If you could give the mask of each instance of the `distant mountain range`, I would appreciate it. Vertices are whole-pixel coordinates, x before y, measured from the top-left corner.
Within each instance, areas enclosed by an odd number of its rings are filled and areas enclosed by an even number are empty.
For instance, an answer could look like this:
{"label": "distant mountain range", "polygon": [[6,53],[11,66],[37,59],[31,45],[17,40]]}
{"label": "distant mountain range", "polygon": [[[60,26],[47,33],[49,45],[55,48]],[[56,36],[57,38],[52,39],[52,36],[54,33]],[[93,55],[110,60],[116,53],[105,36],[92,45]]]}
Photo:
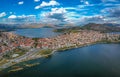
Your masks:
{"label": "distant mountain range", "polygon": [[120,27],[118,25],[114,24],[100,24],[90,23],[82,27],[82,29],[92,30],[104,32],[120,32]]}
{"label": "distant mountain range", "polygon": [[34,24],[0,24],[0,31],[12,31],[18,29],[33,28],[39,28],[45,26],[41,24],[36,24],[32,23]]}
{"label": "distant mountain range", "polygon": [[110,23],[104,23],[103,25],[111,26],[115,26],[120,27],[120,24]]}
{"label": "distant mountain range", "polygon": [[21,28],[19,24],[0,24],[0,31],[10,31],[16,29],[20,29]]}
{"label": "distant mountain range", "polygon": [[[78,26],[72,25],[66,24],[68,25],[62,25],[64,24],[60,25],[46,24],[32,23],[30,24],[0,24],[0,31],[12,31],[18,29],[33,28],[35,28],[48,27],[46,28],[50,27],[57,28],[55,27],[59,28],[57,27],[63,27],[65,32],[65,30],[72,30],[73,29],[74,30],[85,29],[98,31],[105,32],[116,32],[120,31],[120,24],[107,23],[101,24],[90,23],[83,26]],[[61,31],[60,29],[59,31]]]}
{"label": "distant mountain range", "polygon": [[62,27],[60,26],[51,24],[47,24],[35,23],[26,24],[28,23],[24,24],[0,24],[0,31],[11,31],[16,29],[20,29],[31,28],[35,28],[48,27],[46,28],[50,27],[48,28],[53,27]]}
{"label": "distant mountain range", "polygon": [[70,31],[75,32],[81,30],[91,30],[103,32],[120,32],[120,26],[119,25],[109,24],[100,24],[90,23],[88,24],[87,24],[83,26],[78,26],[66,28],[58,29],[55,30],[55,32],[72,32]]}

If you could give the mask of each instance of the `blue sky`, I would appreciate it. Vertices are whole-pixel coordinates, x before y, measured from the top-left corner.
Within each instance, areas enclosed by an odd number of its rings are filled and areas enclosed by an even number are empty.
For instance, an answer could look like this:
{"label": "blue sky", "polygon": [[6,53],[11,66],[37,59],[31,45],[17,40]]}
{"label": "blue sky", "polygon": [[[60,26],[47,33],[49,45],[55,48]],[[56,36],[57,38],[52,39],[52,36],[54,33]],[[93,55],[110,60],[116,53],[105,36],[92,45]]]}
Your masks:
{"label": "blue sky", "polygon": [[0,23],[43,23],[58,24],[62,23],[73,24],[82,24],[94,22],[97,23],[119,23],[120,25],[120,0],[0,0]]}

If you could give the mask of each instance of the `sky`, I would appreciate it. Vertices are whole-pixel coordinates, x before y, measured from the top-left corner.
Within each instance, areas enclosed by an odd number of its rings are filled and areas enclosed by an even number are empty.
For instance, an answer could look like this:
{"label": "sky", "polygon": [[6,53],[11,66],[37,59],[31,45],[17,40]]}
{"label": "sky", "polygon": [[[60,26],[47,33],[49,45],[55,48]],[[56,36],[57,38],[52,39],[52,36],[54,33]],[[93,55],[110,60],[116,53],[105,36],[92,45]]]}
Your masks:
{"label": "sky", "polygon": [[120,24],[120,0],[0,0],[0,23],[35,23],[44,23],[57,24],[61,24],[65,23],[70,24],[77,24],[75,25],[90,23],[115,23]]}

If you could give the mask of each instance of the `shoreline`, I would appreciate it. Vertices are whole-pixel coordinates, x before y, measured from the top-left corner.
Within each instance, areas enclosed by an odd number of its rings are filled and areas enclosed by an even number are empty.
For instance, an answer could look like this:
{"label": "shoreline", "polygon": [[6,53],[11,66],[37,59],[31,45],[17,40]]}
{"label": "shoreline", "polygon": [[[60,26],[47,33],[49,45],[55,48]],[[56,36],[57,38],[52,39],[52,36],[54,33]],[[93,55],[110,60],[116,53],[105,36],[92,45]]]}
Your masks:
{"label": "shoreline", "polygon": [[[14,47],[15,48],[19,47],[22,48],[22,47],[25,48],[29,47],[29,50],[27,52],[20,56],[13,58],[10,57],[10,59],[5,57],[6,63],[2,63],[0,67],[0,71],[1,71],[9,67],[19,63],[22,62],[23,62],[27,61],[32,60],[43,57],[47,57],[51,56],[55,51],[59,52],[75,48],[83,47],[95,44],[104,43],[120,43],[120,35],[114,35],[116,34],[112,35],[112,34],[101,33],[97,31],[87,30],[81,30],[80,32],[74,33],[68,33],[54,37],[50,38],[46,38],[42,39],[38,38],[30,38],[32,39],[24,37],[23,37],[16,35],[14,35],[10,33],[5,33],[2,35],[6,35],[6,39],[9,39],[10,43],[12,38],[12,40],[15,40],[16,38],[16,41],[13,41],[12,44]],[[12,50],[8,52],[14,51]],[[8,36],[11,35],[11,37]],[[15,53],[11,54],[12,55]]]}
{"label": "shoreline", "polygon": [[15,65],[23,62],[27,62],[28,61],[37,59],[45,57],[45,58],[49,58],[50,55],[51,57],[54,53],[55,52],[63,52],[67,50],[78,48],[80,48],[93,45],[100,44],[120,44],[120,41],[116,42],[109,42],[111,43],[104,42],[100,42],[90,43],[85,45],[81,45],[69,47],[65,49],[57,50],[53,50],[50,54],[42,55],[41,55],[38,57],[39,56],[27,59],[24,60],[16,63],[14,63],[5,68],[1,68],[0,66],[0,71],[1,71]]}

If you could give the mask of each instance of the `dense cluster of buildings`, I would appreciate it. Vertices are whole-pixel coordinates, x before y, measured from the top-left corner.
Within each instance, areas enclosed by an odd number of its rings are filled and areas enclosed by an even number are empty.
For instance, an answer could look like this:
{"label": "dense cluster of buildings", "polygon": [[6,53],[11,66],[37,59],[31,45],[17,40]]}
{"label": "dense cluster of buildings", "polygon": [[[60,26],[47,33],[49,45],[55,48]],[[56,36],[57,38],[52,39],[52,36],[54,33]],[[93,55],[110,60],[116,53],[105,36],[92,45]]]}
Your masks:
{"label": "dense cluster of buildings", "polygon": [[120,35],[118,34],[109,34],[101,33],[97,31],[85,30],[81,30],[80,32],[72,33],[68,33],[56,36],[57,37],[45,38],[29,38],[17,35],[10,32],[8,32],[0,33],[0,54],[8,52],[17,47],[33,48],[36,47],[34,48],[49,49],[56,49],[66,47],[81,45],[82,45],[98,42],[104,40],[118,40],[120,37]]}

